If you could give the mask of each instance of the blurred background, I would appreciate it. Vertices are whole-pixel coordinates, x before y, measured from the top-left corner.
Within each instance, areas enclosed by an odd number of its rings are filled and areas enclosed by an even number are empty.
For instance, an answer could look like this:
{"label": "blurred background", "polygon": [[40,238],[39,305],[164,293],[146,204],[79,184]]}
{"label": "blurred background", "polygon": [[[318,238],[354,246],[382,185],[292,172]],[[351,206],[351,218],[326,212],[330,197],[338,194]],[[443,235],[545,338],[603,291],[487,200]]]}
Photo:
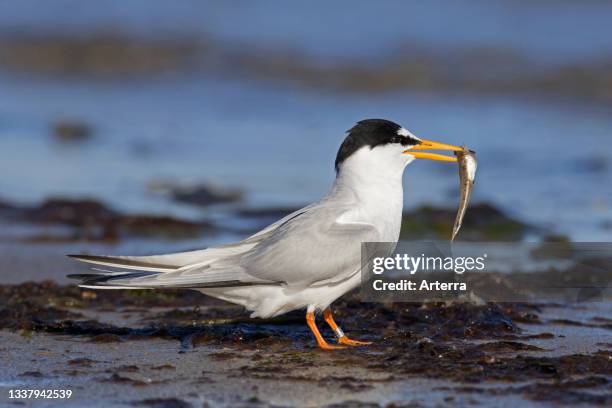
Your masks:
{"label": "blurred background", "polygon": [[[73,406],[281,406],[542,406],[542,401],[575,406],[610,402],[611,314],[609,245],[571,245],[569,241],[612,242],[612,0],[247,1],[161,0],[0,0],[0,390],[74,389]],[[142,255],[196,249],[241,239],[326,193],[335,178],[334,159],[347,130],[364,118],[387,118],[428,139],[475,149],[479,162],[472,200],[457,241],[527,242],[531,244],[481,247],[508,263],[520,283],[529,277],[528,294],[536,287],[575,294],[579,304],[554,302],[486,304],[471,291],[465,302],[360,304],[357,292],[333,303],[339,320],[352,336],[378,343],[371,348],[328,356],[317,352],[301,312],[272,320],[250,320],[240,307],[218,302],[193,291],[95,291],[79,289],[66,274],[87,272],[87,266],[67,258],[65,254]],[[413,162],[404,173],[405,201],[401,240],[449,240],[459,200],[459,179],[456,165],[422,160]],[[494,275],[474,286],[488,289],[489,281],[514,292],[514,281]],[[541,241],[556,242],[561,256],[548,252]]]}
{"label": "blurred background", "polygon": [[[49,250],[40,244],[69,245],[71,250],[100,250],[90,243],[109,246],[104,252],[146,253],[203,246],[241,237],[292,209],[323,196],[334,179],[333,159],[347,129],[363,118],[382,117],[398,122],[418,136],[453,144],[464,144],[477,151],[479,160],[472,225],[490,215],[513,234],[473,235],[474,239],[533,239],[544,234],[579,241],[609,241],[612,234],[612,2],[600,0],[470,1],[388,1],[369,3],[312,1],[305,3],[276,1],[252,2],[132,0],[128,1],[0,1],[0,233],[3,253],[14,261],[15,245],[34,244],[39,254]],[[413,163],[405,173],[406,213],[434,217],[445,213],[444,226],[451,227],[458,200],[457,167],[441,163]],[[406,232],[424,227],[409,219]],[[515,225],[530,226],[516,235]]]}

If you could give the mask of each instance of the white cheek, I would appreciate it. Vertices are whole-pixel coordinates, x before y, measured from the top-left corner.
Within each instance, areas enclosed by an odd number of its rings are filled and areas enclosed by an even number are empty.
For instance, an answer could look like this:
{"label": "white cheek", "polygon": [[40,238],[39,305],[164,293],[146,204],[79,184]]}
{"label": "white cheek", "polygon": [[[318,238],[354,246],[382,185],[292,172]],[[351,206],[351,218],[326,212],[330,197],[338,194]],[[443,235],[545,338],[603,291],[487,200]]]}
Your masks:
{"label": "white cheek", "polygon": [[413,155],[409,154],[403,154],[403,156],[407,159],[405,159],[407,163],[410,163],[416,159]]}
{"label": "white cheek", "polygon": [[404,154],[404,151],[408,148],[399,144],[392,144],[390,145],[382,146],[375,148],[372,152],[377,156],[377,160],[381,163],[385,163],[388,167],[396,167],[402,168],[415,159],[415,157],[409,154]]}
{"label": "white cheek", "polygon": [[398,156],[402,157],[401,156],[406,149],[407,148],[398,144],[387,144],[389,145],[379,146],[373,149],[373,153],[378,155],[380,157],[387,160],[391,160],[398,157]]}

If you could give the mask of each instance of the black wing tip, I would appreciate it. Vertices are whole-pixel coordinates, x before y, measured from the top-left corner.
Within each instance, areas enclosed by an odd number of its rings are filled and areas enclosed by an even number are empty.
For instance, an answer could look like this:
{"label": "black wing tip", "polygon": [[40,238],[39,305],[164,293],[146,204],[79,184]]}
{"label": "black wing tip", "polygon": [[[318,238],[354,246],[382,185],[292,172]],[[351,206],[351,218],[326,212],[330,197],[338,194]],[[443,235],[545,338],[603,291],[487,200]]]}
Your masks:
{"label": "black wing tip", "polygon": [[70,279],[75,279],[85,281],[90,281],[93,279],[101,279],[99,278],[109,279],[113,277],[116,277],[117,275],[108,274],[100,273],[77,273],[73,274],[69,274],[65,276]]}
{"label": "black wing tip", "polygon": [[70,279],[74,279],[81,280],[85,279],[90,278],[93,276],[95,276],[95,274],[69,274],[65,276]]}
{"label": "black wing tip", "polygon": [[[80,261],[91,262],[104,262],[115,261],[115,262],[119,261],[119,257],[105,256],[97,255],[75,254],[67,254],[66,256],[72,259],[75,259]],[[129,261],[124,262],[129,264]]]}
{"label": "black wing tip", "polygon": [[77,285],[98,285],[98,283],[102,283],[105,282],[107,277],[99,274],[70,274],[66,276],[67,278],[77,280]]}
{"label": "black wing tip", "polygon": [[104,256],[89,255],[83,254],[67,254],[66,256],[70,258],[79,259],[105,259],[108,257]]}

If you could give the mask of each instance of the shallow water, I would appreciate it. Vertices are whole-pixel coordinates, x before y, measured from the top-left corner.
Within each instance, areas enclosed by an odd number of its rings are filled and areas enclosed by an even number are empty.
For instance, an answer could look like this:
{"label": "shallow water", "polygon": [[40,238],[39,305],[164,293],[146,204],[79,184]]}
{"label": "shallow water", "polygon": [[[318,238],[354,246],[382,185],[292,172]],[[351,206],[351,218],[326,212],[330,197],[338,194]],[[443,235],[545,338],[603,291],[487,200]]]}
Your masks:
{"label": "shallow water", "polygon": [[[271,84],[203,79],[159,81],[155,83],[27,81],[0,76],[3,97],[0,101],[0,164],[2,195],[7,199],[31,202],[51,195],[96,196],[119,208],[134,211],[188,213],[186,206],[177,206],[147,191],[146,184],[161,179],[195,182],[206,180],[222,185],[239,186],[248,190],[248,201],[255,206],[297,205],[317,199],[327,191],[334,177],[333,160],[344,131],[356,120],[366,117],[391,117],[423,137],[469,146],[478,152],[479,166],[473,201],[492,201],[527,221],[569,235],[575,240],[609,240],[612,234],[602,223],[612,220],[612,165],[607,164],[612,156],[612,119],[604,109],[568,103],[551,104],[526,98],[399,94],[380,96],[347,97],[315,94]],[[411,163],[405,174],[405,200],[408,207],[431,202],[452,207],[458,204],[458,179],[454,166],[444,163]],[[50,124],[59,117],[76,117],[95,127],[93,140],[77,145],[61,145],[51,139]],[[588,168],[591,160],[603,160],[602,168]]]}
{"label": "shallow water", "polygon": [[[470,146],[478,152],[479,166],[473,201],[491,201],[523,220],[580,241],[606,241],[612,239],[612,120],[607,103],[587,102],[570,97],[483,94],[455,91],[426,93],[413,91],[349,94],[310,88],[272,79],[264,80],[231,75],[187,73],[108,79],[36,76],[0,70],[0,198],[29,203],[51,196],[89,196],[105,200],[117,208],[137,212],[156,212],[198,216],[193,208],[172,203],[147,191],[147,183],[163,179],[195,183],[205,181],[247,189],[247,206],[299,205],[317,199],[327,191],[334,177],[333,161],[344,132],[356,121],[370,116],[394,119],[421,137]],[[612,26],[606,24],[612,3],[552,1],[532,2],[475,2],[459,5],[451,1],[402,3],[352,7],[343,2],[308,7],[277,2],[271,14],[266,6],[251,3],[147,2],[147,14],[140,13],[142,2],[100,2],[83,8],[77,1],[25,2],[0,4],[0,33],[97,33],[106,29],[141,37],[192,36],[203,41],[210,38],[249,48],[294,50],[324,61],[373,60],[409,47],[440,56],[465,53],[486,47],[533,61],[533,67],[602,61],[612,56]],[[406,207],[429,202],[455,208],[458,200],[458,177],[452,164],[415,162],[405,175]],[[82,121],[94,127],[91,141],[67,145],[52,140],[52,123],[64,118]],[[374,18],[366,35],[357,27]]]}

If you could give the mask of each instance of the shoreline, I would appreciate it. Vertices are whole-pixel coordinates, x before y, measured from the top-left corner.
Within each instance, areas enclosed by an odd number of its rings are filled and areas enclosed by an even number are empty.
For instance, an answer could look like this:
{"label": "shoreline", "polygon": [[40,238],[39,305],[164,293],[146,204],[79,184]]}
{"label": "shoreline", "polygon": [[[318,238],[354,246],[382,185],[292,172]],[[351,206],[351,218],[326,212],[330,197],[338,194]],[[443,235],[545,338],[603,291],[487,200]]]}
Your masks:
{"label": "shoreline", "polygon": [[356,406],[383,406],[390,404],[460,405],[478,403],[536,406],[541,398],[552,398],[556,403],[607,403],[612,397],[606,391],[612,378],[612,345],[610,339],[612,303],[568,305],[505,304],[479,306],[466,303],[383,304],[361,303],[353,293],[340,300],[333,308],[347,333],[376,343],[371,346],[329,352],[318,350],[299,312],[271,320],[251,319],[241,308],[188,291],[93,291],[46,282],[0,287],[0,334],[5,369],[0,374],[1,392],[17,387],[74,387],[74,398],[67,402],[77,405],[92,398],[104,400],[104,406],[199,406],[205,402],[214,406],[271,406],[278,404],[331,406],[335,403]]}

